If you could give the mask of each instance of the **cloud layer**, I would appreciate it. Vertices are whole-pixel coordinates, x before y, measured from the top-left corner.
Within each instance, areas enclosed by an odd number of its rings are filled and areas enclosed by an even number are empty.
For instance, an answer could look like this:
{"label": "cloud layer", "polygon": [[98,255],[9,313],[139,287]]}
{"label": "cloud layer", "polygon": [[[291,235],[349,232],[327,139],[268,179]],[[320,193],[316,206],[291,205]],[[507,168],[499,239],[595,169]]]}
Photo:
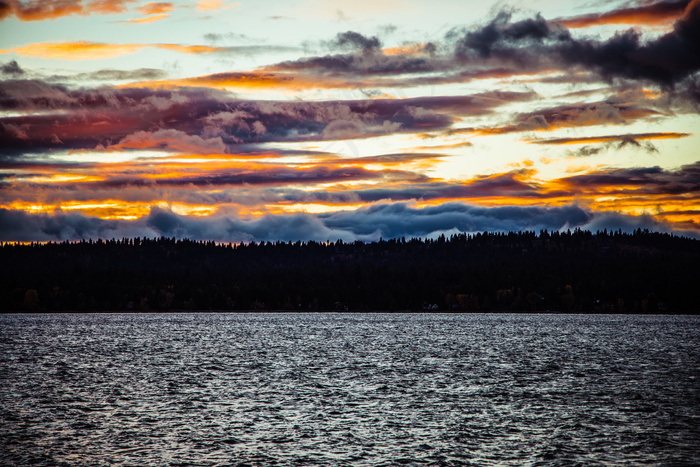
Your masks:
{"label": "cloud layer", "polygon": [[75,240],[84,238],[167,237],[199,239],[227,242],[272,241],[276,240],[293,241],[301,238],[312,240],[374,241],[383,238],[435,237],[444,233],[498,231],[586,229],[597,230],[621,230],[628,232],[638,228],[667,231],[669,227],[648,216],[633,216],[611,213],[599,214],[574,205],[553,208],[509,207],[484,208],[449,202],[441,206],[417,209],[403,203],[395,203],[330,214],[304,214],[270,215],[250,220],[223,216],[196,218],[178,215],[167,209],[152,208],[147,216],[136,220],[107,220],[75,214],[28,214],[24,212],[0,209],[0,241],[52,241]]}

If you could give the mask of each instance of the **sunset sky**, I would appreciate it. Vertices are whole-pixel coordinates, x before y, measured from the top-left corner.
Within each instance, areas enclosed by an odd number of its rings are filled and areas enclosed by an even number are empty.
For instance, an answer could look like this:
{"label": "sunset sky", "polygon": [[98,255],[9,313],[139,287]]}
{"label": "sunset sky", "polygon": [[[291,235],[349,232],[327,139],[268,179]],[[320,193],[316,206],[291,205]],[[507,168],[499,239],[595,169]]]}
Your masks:
{"label": "sunset sky", "polygon": [[233,242],[289,240],[346,241],[490,231],[645,228],[700,238],[700,0],[557,1],[353,0],[187,0],[156,2],[132,0],[0,0],[0,241],[51,241],[161,236]]}

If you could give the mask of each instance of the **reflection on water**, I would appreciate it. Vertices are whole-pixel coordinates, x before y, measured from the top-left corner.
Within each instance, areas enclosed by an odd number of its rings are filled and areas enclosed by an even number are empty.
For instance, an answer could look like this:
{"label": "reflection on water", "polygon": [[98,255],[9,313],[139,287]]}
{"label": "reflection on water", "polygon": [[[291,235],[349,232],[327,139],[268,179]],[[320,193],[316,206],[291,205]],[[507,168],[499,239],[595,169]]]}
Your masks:
{"label": "reflection on water", "polygon": [[0,464],[7,465],[490,465],[690,465],[700,463],[700,318],[685,316],[489,315],[403,314],[98,314],[90,315],[2,315],[0,323]]}

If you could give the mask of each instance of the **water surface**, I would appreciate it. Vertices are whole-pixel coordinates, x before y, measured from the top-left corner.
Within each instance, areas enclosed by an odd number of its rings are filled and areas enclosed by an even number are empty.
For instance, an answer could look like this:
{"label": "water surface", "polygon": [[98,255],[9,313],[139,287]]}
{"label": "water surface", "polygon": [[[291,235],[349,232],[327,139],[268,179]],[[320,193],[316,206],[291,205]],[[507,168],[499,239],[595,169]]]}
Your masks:
{"label": "water surface", "polygon": [[106,465],[563,465],[700,465],[700,318],[687,316],[394,314],[40,314],[0,315],[0,464],[61,466]]}

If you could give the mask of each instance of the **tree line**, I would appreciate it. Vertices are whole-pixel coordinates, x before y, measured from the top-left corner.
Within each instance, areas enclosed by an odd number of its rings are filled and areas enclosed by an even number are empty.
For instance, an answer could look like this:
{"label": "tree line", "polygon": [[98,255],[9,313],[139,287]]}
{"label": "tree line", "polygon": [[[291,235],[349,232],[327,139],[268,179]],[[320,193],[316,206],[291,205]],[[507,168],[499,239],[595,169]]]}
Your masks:
{"label": "tree line", "polygon": [[642,313],[671,312],[697,313],[700,308],[697,267],[700,262],[700,240],[639,229],[631,233],[608,231],[591,232],[578,229],[572,231],[457,234],[433,239],[402,238],[370,242],[257,242],[229,244],[162,237],[31,244],[3,243],[0,247],[0,311],[165,311],[188,310],[423,311],[482,312],[525,312],[542,311]]}

